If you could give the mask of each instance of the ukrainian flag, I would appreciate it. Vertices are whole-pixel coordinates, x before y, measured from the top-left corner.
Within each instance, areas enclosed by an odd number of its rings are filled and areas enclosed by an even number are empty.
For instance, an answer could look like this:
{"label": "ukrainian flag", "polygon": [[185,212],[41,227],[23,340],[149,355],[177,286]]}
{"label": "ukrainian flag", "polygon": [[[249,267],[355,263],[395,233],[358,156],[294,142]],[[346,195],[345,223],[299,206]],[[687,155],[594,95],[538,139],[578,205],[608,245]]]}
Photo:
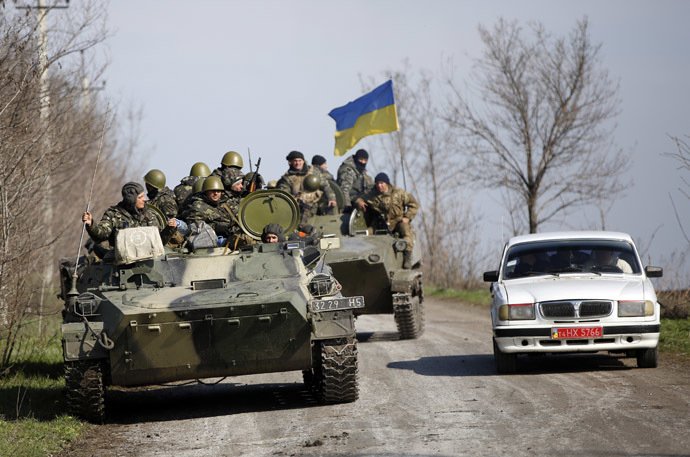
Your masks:
{"label": "ukrainian flag", "polygon": [[391,79],[369,93],[341,107],[333,109],[328,115],[336,121],[335,144],[335,156],[342,156],[361,139],[370,135],[396,131],[399,129]]}

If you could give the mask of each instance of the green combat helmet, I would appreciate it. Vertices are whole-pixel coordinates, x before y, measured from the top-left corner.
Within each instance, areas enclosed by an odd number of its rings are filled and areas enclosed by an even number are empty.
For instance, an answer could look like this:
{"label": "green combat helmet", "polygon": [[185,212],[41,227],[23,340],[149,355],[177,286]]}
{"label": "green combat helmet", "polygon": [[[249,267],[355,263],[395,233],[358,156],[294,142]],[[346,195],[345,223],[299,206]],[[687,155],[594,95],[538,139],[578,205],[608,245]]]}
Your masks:
{"label": "green combat helmet", "polygon": [[195,176],[204,178],[210,175],[211,171],[207,164],[200,162],[196,162],[191,168],[190,172],[190,176]]}
{"label": "green combat helmet", "polygon": [[222,157],[221,164],[225,166],[229,166],[241,168],[243,167],[243,161],[241,155],[238,153],[233,151],[229,151]]}
{"label": "green combat helmet", "polygon": [[315,175],[309,175],[304,179],[303,186],[306,192],[313,192],[319,189],[321,185],[321,181],[319,177]]}
{"label": "green combat helmet", "polygon": [[164,188],[166,183],[166,178],[164,173],[160,170],[156,169],[151,169],[144,177],[145,183],[159,190]]}
{"label": "green combat helmet", "polygon": [[202,187],[202,191],[205,192],[209,190],[218,190],[223,191],[224,189],[221,179],[215,176],[210,176],[205,179]]}
{"label": "green combat helmet", "polygon": [[202,191],[202,187],[206,179],[205,177],[201,177],[201,178],[197,180],[194,184],[192,188],[192,193],[194,194],[198,193]]}

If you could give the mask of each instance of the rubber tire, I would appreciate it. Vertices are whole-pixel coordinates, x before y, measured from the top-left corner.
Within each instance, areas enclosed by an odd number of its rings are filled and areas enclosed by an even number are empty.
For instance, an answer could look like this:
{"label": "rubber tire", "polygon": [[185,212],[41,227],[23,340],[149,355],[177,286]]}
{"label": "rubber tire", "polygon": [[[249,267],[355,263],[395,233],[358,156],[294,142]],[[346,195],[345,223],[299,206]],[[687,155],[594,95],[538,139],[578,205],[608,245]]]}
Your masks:
{"label": "rubber tire", "polygon": [[658,345],[657,347],[637,350],[637,364],[639,368],[656,368],[658,365]]}
{"label": "rubber tire", "polygon": [[505,353],[501,352],[494,338],[493,342],[494,356],[497,372],[503,374],[515,373],[517,370],[517,353]]}

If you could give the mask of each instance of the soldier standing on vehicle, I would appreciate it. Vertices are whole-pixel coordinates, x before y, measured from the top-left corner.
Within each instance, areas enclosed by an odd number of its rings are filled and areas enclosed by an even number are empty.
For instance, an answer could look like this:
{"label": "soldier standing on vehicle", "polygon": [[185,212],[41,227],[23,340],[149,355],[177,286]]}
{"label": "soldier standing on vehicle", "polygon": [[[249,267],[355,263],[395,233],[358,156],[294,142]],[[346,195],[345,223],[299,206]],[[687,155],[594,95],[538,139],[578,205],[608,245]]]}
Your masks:
{"label": "soldier standing on vehicle", "polygon": [[354,155],[349,157],[342,163],[338,169],[338,174],[337,183],[341,188],[347,202],[354,206],[354,202],[358,199],[362,197],[374,187],[374,182],[370,176],[366,173],[366,166],[368,161],[369,155],[367,151],[363,149],[359,149]]}
{"label": "soldier standing on vehicle", "polygon": [[417,200],[408,192],[391,184],[388,175],[380,172],[375,178],[375,187],[363,197],[355,201],[357,208],[364,212],[371,210],[378,212],[390,226],[393,231],[406,241],[406,247],[403,253],[403,269],[411,269],[411,256],[414,243],[414,235],[409,224],[417,213],[419,208]]}
{"label": "soldier standing on vehicle", "polygon": [[336,197],[335,194],[326,180],[321,178],[321,174],[318,168],[314,166],[305,167],[304,155],[298,151],[291,151],[286,158],[289,164],[289,169],[280,179],[277,184],[277,188],[288,192],[298,200],[302,214],[301,219],[301,223],[305,223],[309,218],[317,213],[318,207],[318,203],[322,195],[326,194],[327,208],[332,208],[337,207]]}
{"label": "soldier standing on vehicle", "polygon": [[86,226],[86,231],[96,244],[107,240],[114,248],[118,230],[126,228],[149,226],[157,226],[161,234],[162,243],[167,243],[177,230],[177,221],[174,217],[167,221],[167,225],[161,225],[154,211],[146,206],[146,196],[144,187],[140,184],[135,182],[129,182],[122,187],[122,201],[116,205],[108,208],[99,222],[94,225],[92,216],[90,212],[83,212],[82,219]]}
{"label": "soldier standing on vehicle", "polygon": [[326,158],[320,155],[314,155],[311,162],[312,166],[316,167],[320,171],[322,179],[331,180],[336,180],[333,176],[327,169],[328,167]]}
{"label": "soldier standing on vehicle", "polygon": [[156,169],[151,169],[144,177],[149,203],[161,211],[167,219],[174,218],[177,216],[178,209],[176,200],[173,191],[166,186],[166,178],[164,173],[160,170]]}
{"label": "soldier standing on vehicle", "polygon": [[189,175],[181,180],[181,182],[174,188],[174,192],[177,205],[179,210],[188,196],[192,194],[194,184],[200,179],[205,178],[211,174],[210,168],[204,162],[196,162],[191,168]]}

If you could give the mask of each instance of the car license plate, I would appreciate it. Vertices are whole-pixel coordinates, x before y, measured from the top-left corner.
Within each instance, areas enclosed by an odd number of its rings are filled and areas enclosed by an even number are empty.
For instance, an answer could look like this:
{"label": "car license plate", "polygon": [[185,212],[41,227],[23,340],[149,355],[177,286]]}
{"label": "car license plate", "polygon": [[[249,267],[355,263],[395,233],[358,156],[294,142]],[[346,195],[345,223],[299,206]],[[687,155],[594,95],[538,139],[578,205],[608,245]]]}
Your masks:
{"label": "car license plate", "polygon": [[363,308],[365,304],[363,296],[355,296],[351,297],[344,297],[320,300],[313,300],[309,302],[312,312],[319,312],[341,310],[348,309]]}
{"label": "car license plate", "polygon": [[572,339],[595,338],[602,337],[603,333],[602,327],[567,327],[565,328],[552,328],[551,335],[553,339]]}

